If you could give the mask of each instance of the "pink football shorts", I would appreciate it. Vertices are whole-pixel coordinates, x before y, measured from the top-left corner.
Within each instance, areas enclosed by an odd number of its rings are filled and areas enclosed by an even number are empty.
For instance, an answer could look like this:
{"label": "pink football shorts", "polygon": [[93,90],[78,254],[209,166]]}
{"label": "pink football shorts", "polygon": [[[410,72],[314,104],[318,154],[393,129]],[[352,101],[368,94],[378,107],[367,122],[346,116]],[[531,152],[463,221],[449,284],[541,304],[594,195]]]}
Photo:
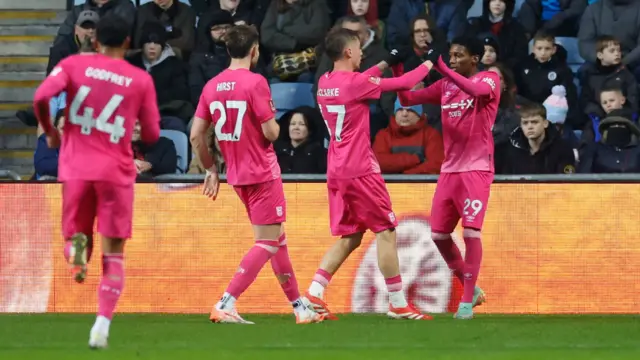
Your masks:
{"label": "pink football shorts", "polygon": [[392,207],[390,197],[383,178],[380,174],[370,174],[361,177],[346,179],[327,179],[331,232],[333,236],[341,236],[364,232],[369,229],[375,233],[394,228],[398,225]]}
{"label": "pink football shorts", "polygon": [[257,184],[234,186],[234,189],[245,206],[252,225],[267,225],[284,223],[286,220],[286,202],[283,188],[282,179],[278,178],[267,182]]}
{"label": "pink football shorts", "polygon": [[80,232],[89,236],[93,235],[94,222],[97,217],[99,233],[106,237],[124,239],[130,238],[132,233],[132,225],[134,194],[134,184],[120,185],[105,181],[70,180],[63,183],[63,204],[62,225],[64,238],[68,239],[76,233]]}
{"label": "pink football shorts", "polygon": [[443,173],[439,176],[431,208],[431,224],[433,232],[449,234],[453,232],[459,220],[462,219],[462,227],[481,230],[482,228],[490,194],[490,187],[494,178],[494,173],[482,171],[469,171],[457,173]]}

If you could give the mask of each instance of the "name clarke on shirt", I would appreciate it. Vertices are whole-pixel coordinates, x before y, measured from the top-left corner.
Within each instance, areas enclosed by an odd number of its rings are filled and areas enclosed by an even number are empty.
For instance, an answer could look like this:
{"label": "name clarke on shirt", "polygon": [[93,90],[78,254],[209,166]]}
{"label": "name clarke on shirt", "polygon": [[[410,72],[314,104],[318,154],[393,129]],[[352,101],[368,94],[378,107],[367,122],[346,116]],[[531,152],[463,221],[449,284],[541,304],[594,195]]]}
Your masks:
{"label": "name clarke on shirt", "polygon": [[320,88],[317,92],[317,96],[324,97],[338,97],[340,96],[339,92],[339,88],[335,88],[325,89]]}

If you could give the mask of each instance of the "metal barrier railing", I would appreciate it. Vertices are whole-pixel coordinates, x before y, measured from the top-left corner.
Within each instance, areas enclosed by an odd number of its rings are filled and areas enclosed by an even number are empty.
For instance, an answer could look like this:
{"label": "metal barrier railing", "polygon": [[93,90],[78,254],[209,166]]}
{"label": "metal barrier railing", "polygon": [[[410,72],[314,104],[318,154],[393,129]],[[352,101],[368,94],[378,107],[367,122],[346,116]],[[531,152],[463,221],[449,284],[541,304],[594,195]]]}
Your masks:
{"label": "metal barrier railing", "polygon": [[5,179],[7,179],[15,181],[20,181],[21,179],[20,175],[10,170],[0,170],[0,180]]}

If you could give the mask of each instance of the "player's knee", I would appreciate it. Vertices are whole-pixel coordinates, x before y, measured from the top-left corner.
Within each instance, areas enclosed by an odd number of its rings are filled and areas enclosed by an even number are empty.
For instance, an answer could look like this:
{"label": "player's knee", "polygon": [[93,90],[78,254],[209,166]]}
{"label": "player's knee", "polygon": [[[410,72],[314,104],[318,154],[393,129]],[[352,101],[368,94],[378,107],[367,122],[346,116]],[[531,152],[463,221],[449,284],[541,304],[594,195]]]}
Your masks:
{"label": "player's knee", "polygon": [[480,238],[481,236],[481,231],[478,229],[468,228],[464,228],[463,233],[463,237],[466,238]]}
{"label": "player's knee", "polygon": [[341,240],[345,247],[346,247],[351,251],[352,251],[358,248],[361,244],[363,236],[363,233],[356,233],[354,234],[349,235],[345,236],[342,236]]}
{"label": "player's knee", "polygon": [[106,254],[120,254],[124,252],[125,239],[117,238],[104,237],[102,243],[102,252]]}
{"label": "player's knee", "polygon": [[432,240],[435,241],[439,241],[451,239],[451,234],[442,232],[435,232],[435,231],[431,233]]}

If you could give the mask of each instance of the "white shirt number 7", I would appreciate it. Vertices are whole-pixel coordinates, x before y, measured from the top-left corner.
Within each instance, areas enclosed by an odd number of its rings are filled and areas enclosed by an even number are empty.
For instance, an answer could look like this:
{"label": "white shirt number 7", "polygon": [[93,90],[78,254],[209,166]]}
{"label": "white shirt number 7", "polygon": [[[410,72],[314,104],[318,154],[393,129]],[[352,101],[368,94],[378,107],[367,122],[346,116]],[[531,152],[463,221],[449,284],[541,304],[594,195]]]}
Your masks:
{"label": "white shirt number 7", "polygon": [[[337,117],[336,122],[335,134],[333,135],[336,142],[341,142],[342,140],[341,136],[344,124],[345,117],[346,113],[345,105],[326,105],[326,111],[332,114],[336,114]],[[332,135],[331,130],[328,121],[325,119],[324,121],[327,127],[330,138]],[[319,104],[319,108],[324,118],[324,113],[321,106]]]}

